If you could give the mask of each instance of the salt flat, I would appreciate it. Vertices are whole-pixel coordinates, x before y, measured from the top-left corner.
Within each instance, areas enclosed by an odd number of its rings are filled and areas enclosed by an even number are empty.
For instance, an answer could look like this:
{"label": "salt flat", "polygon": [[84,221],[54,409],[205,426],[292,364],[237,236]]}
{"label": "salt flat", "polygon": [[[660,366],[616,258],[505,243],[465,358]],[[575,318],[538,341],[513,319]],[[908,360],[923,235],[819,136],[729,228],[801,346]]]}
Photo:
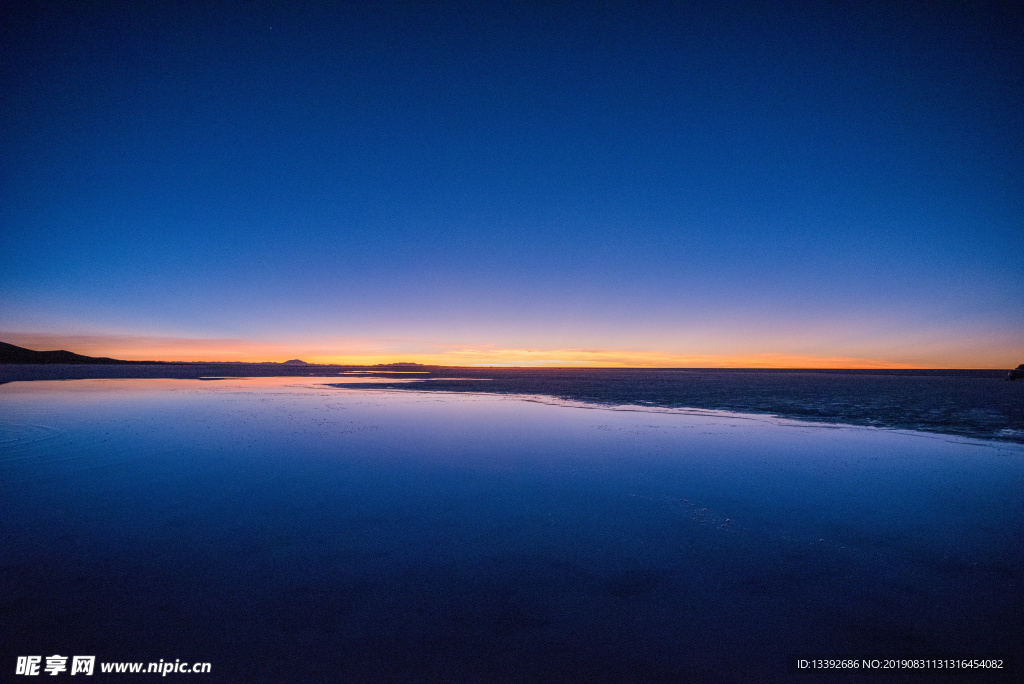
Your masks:
{"label": "salt flat", "polygon": [[101,661],[211,661],[216,681],[786,681],[786,657],[795,654],[963,655],[1020,657],[1024,615],[1020,573],[1024,556],[1024,446],[917,432],[821,424],[734,413],[585,405],[543,397],[332,387],[338,378],[307,378],[16,381],[0,387],[0,479],[4,663],[19,655],[94,654]]}

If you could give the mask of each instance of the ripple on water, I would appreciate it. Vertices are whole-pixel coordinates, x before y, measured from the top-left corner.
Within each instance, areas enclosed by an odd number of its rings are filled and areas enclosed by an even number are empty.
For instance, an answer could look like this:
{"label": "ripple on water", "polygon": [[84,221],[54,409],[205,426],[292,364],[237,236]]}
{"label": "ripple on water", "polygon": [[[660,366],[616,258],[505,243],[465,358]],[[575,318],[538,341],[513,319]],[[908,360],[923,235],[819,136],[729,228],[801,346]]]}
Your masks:
{"label": "ripple on water", "polygon": [[0,420],[0,463],[14,463],[36,456],[39,449],[54,441],[62,433],[58,428],[42,425]]}

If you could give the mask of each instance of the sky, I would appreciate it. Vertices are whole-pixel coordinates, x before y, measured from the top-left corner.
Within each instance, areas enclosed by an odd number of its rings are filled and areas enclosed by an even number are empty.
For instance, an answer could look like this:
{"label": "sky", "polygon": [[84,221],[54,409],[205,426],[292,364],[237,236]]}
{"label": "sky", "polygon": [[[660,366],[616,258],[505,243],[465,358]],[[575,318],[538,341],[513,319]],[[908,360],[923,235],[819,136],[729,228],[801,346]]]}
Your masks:
{"label": "sky", "polygon": [[22,346],[135,359],[511,365],[871,367],[1012,367],[1024,361],[1024,10],[1020,3],[622,2],[13,2],[0,7],[0,340]]}

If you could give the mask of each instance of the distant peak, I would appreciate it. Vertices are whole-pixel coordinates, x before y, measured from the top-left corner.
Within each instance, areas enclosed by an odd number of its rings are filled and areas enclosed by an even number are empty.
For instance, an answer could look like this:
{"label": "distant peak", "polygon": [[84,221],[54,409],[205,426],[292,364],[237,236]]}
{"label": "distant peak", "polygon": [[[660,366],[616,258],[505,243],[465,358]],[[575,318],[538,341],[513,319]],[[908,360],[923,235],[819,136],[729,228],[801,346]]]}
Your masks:
{"label": "distant peak", "polygon": [[306,362],[298,359],[294,359],[283,362],[283,365],[310,365]]}

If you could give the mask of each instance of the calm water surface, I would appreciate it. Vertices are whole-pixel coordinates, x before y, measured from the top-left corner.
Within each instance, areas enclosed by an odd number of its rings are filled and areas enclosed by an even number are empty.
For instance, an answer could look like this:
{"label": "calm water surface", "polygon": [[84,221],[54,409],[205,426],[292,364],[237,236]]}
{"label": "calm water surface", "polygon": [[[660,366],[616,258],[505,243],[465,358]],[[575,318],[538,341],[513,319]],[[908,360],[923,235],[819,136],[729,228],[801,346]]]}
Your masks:
{"label": "calm water surface", "polygon": [[596,408],[521,397],[326,387],[338,378],[17,382],[0,386],[0,667],[12,673],[16,655],[93,654],[101,661],[209,660],[214,672],[203,681],[303,682],[374,681],[785,681],[787,654],[1000,654],[1021,657],[1024,616],[1020,577],[1024,552],[1024,446],[938,435],[803,423],[725,413]]}

